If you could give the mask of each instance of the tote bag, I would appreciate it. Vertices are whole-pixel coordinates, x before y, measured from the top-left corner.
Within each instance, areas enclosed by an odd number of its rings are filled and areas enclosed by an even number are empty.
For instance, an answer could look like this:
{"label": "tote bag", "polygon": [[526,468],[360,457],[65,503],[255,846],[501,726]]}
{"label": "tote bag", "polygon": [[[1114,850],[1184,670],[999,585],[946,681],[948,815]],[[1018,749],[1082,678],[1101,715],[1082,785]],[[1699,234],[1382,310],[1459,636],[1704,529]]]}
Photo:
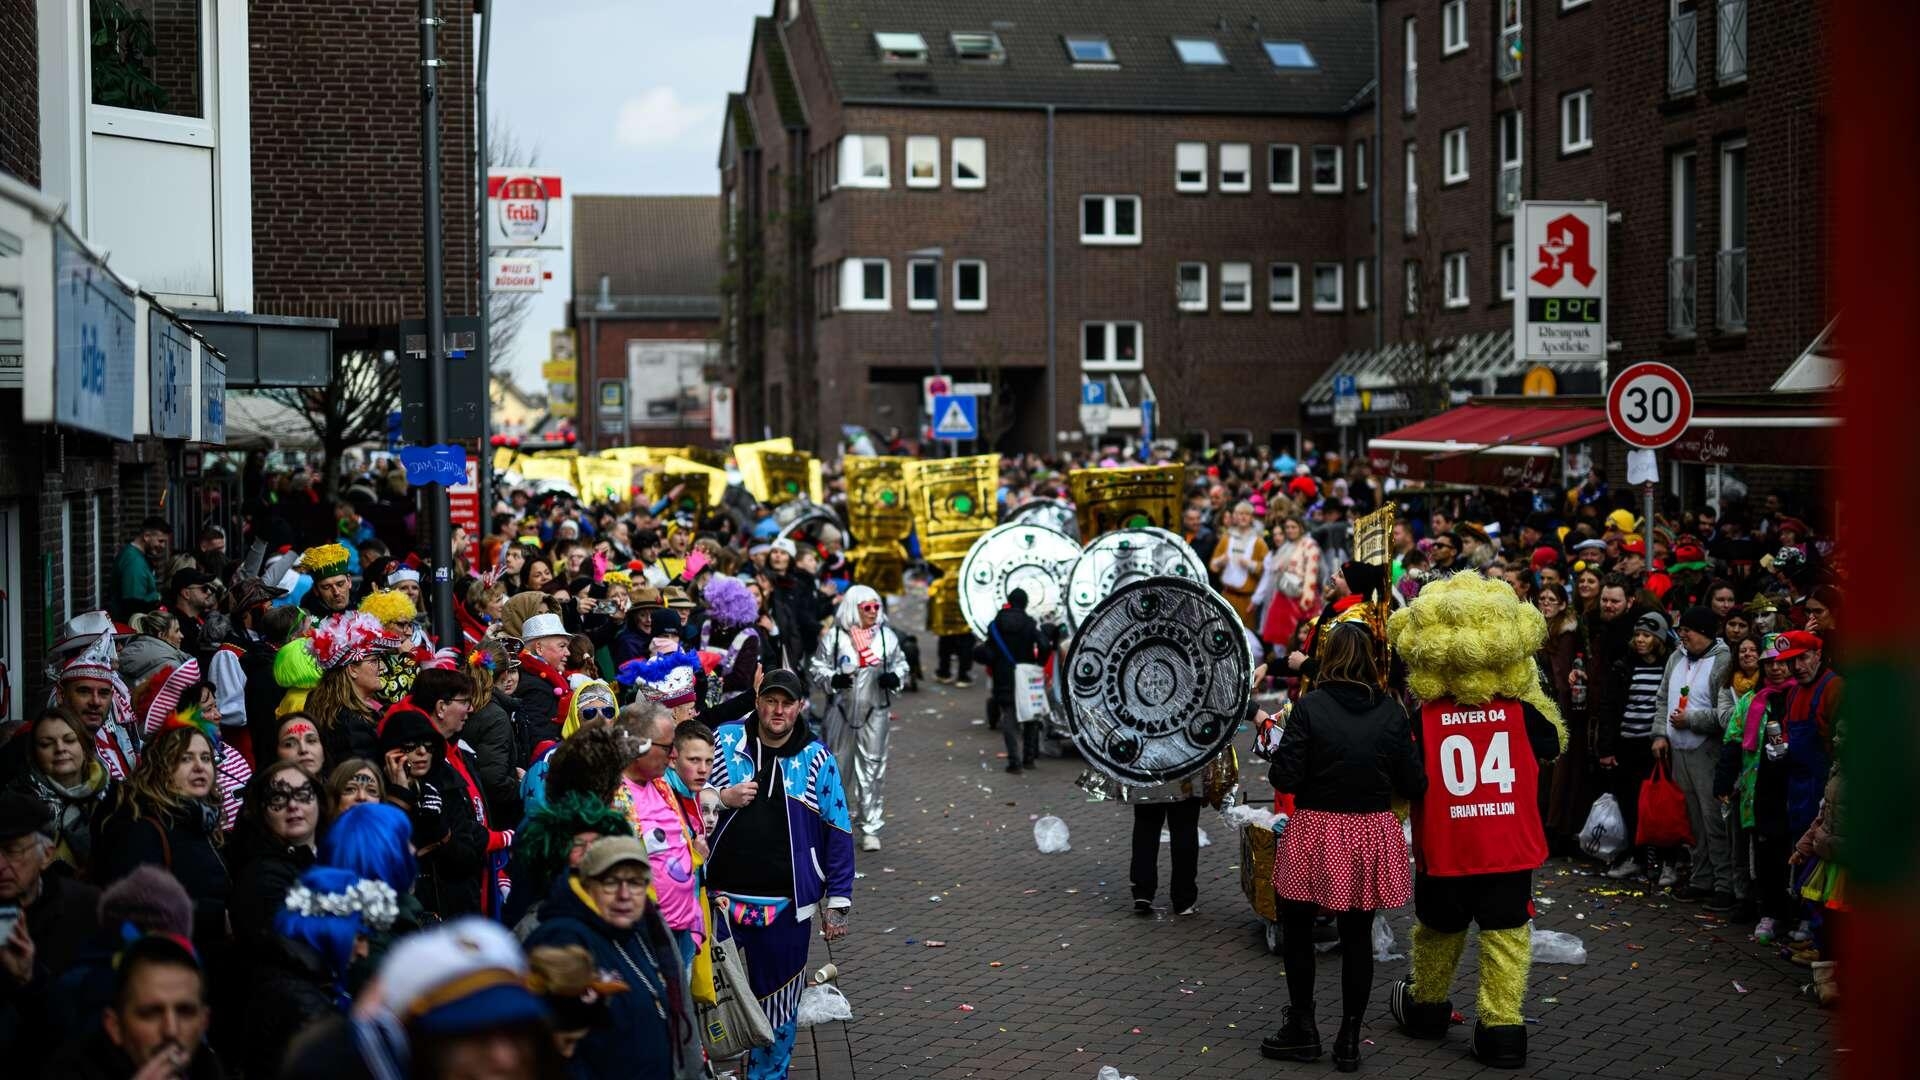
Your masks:
{"label": "tote bag", "polygon": [[1667,762],[1657,761],[1651,774],[1641,785],[1635,840],[1636,846],[1671,847],[1692,845],[1694,840],[1687,813],[1685,797],[1670,775]]}
{"label": "tote bag", "polygon": [[[769,1048],[775,1043],[772,1028],[751,989],[740,948],[728,925],[728,935],[723,940],[716,932],[709,941],[715,1002],[711,1004],[695,1004],[702,1038],[709,1055],[715,1061],[733,1060],[757,1049]],[[727,919],[717,904],[710,907],[716,930]]]}
{"label": "tote bag", "polygon": [[1017,719],[1023,723],[1039,722],[1046,717],[1047,709],[1044,667],[1036,664],[1017,664],[1014,668],[1014,701]]}

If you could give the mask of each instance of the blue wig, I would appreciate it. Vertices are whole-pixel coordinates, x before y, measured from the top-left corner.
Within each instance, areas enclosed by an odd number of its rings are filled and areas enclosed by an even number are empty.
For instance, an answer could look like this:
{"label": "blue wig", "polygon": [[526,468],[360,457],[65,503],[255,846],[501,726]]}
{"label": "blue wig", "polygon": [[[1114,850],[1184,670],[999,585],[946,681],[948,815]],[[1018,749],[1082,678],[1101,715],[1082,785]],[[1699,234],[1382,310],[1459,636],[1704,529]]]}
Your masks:
{"label": "blue wig", "polygon": [[[359,914],[343,915],[303,914],[284,906],[275,916],[274,929],[283,937],[310,947],[319,954],[334,977],[333,987],[336,1003],[344,1007],[351,999],[345,988],[346,975],[353,961],[357,938],[368,933],[365,921]],[[342,893],[362,880],[360,875],[349,870],[317,865],[300,874],[299,884],[314,894],[333,894]]]}
{"label": "blue wig", "polygon": [[411,821],[404,811],[384,803],[366,803],[349,808],[334,821],[321,840],[319,851],[319,863],[327,867],[340,869],[361,877],[384,882],[402,896],[411,892],[418,874],[418,864],[411,845]]}
{"label": "blue wig", "polygon": [[696,676],[701,673],[702,667],[698,656],[693,652],[682,650],[645,660],[635,659],[620,665],[616,678],[621,685],[631,687],[638,682],[661,684],[676,668],[685,667],[692,668]]}

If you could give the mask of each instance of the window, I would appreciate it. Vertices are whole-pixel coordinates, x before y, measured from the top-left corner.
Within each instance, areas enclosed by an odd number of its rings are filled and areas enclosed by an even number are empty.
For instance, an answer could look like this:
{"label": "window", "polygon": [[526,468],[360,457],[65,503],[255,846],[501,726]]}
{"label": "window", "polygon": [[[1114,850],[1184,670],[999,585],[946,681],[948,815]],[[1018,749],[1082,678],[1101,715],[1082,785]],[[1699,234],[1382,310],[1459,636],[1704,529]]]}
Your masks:
{"label": "window", "polygon": [[1343,266],[1339,263],[1314,263],[1313,306],[1315,311],[1339,311],[1343,309]]}
{"label": "window", "polygon": [[928,47],[922,35],[916,32],[875,32],[874,39],[876,48],[885,63],[924,64],[928,57]]}
{"label": "window", "polygon": [[1567,154],[1592,149],[1591,89],[1564,94],[1561,99],[1561,119],[1562,153]]}
{"label": "window", "polygon": [[1369,184],[1369,177],[1368,144],[1366,139],[1356,140],[1353,146],[1354,174],[1354,186],[1356,191],[1363,191],[1367,189]]}
{"label": "window", "polygon": [[1089,244],[1128,245],[1140,244],[1139,196],[1091,195],[1082,197],[1082,243]]}
{"label": "window", "polygon": [[1221,267],[1221,307],[1223,311],[1248,311],[1252,310],[1251,289],[1251,264],[1246,262],[1222,262]]}
{"label": "window", "polygon": [[1744,80],[1747,70],[1747,0],[1717,0],[1716,23],[1716,66],[1717,80],[1724,84]]}
{"label": "window", "polygon": [[1514,299],[1516,285],[1515,276],[1514,245],[1510,243],[1502,243],[1498,248],[1499,270],[1499,300],[1508,301]]}
{"label": "window", "polygon": [[[204,99],[209,65],[202,52],[206,5],[198,0],[160,4],[153,0],[124,0],[119,6],[127,42],[125,50],[103,47],[94,50],[91,70],[90,104],[182,117],[209,118],[209,102]],[[100,5],[94,4],[93,21],[100,26]],[[101,34],[112,34],[112,30],[96,30]]]}
{"label": "window", "polygon": [[1335,193],[1341,191],[1341,148],[1337,146],[1321,146],[1312,147],[1312,184],[1314,192]]}
{"label": "window", "polygon": [[939,278],[938,261],[930,259],[913,259],[908,262],[909,276],[909,295],[907,304],[908,310],[936,310],[939,303]]}
{"label": "window", "polygon": [[840,294],[840,311],[882,311],[890,309],[890,263],[884,259],[849,258],[843,261]]}
{"label": "window", "polygon": [[1279,69],[1312,69],[1318,65],[1309,50],[1303,43],[1294,41],[1270,41],[1263,41],[1263,47],[1273,66]]}
{"label": "window", "polygon": [[1404,22],[1403,45],[1404,64],[1403,83],[1403,107],[1406,114],[1414,114],[1417,110],[1417,23],[1415,18],[1409,16]]}
{"label": "window", "polygon": [[845,135],[840,141],[838,187],[886,188],[890,186],[889,169],[890,148],[888,137],[879,135]]}
{"label": "window", "polygon": [[1747,300],[1748,258],[1746,238],[1747,220],[1747,181],[1745,165],[1746,141],[1741,140],[1723,144],[1720,153],[1720,246],[1717,271],[1718,291],[1718,322],[1722,331],[1741,332],[1747,328]]}
{"label": "window", "polygon": [[997,34],[990,32],[954,32],[950,34],[950,43],[956,57],[964,61],[987,63],[996,63],[1005,60],[1004,48]]}
{"label": "window", "polygon": [[1521,193],[1520,187],[1523,129],[1522,112],[1510,111],[1499,115],[1497,122],[1499,163],[1496,209],[1498,213],[1509,216],[1516,212]]}
{"label": "window", "polygon": [[1242,143],[1222,143],[1219,148],[1219,189],[1223,192],[1243,193],[1250,191],[1250,145]]}
{"label": "window", "polygon": [[1670,161],[1670,200],[1668,296],[1669,334],[1676,337],[1692,337],[1697,330],[1697,275],[1696,244],[1697,222],[1695,179],[1696,155],[1690,151],[1673,155]]}
{"label": "window", "polygon": [[1141,366],[1140,351],[1141,325],[1137,322],[1087,322],[1082,325],[1083,337],[1082,363],[1084,369],[1097,371],[1139,370]]}
{"label": "window", "polygon": [[1297,193],[1300,189],[1299,160],[1299,146],[1291,144],[1269,144],[1269,170],[1268,191],[1279,193]]}
{"label": "window", "polygon": [[1463,126],[1446,131],[1443,135],[1443,182],[1449,185],[1464,182],[1468,179],[1469,171],[1467,152],[1467,128]]}
{"label": "window", "polygon": [[963,259],[954,261],[954,297],[953,306],[956,311],[978,311],[987,309],[987,269],[984,260]]}
{"label": "window", "polygon": [[1443,25],[1443,55],[1452,55],[1466,50],[1468,46],[1466,0],[1449,0],[1442,9]]}
{"label": "window", "polygon": [[1299,266],[1292,263],[1274,263],[1270,265],[1269,282],[1269,309],[1275,311],[1296,311],[1300,310],[1299,287]]}
{"label": "window", "polygon": [[1524,52],[1522,44],[1522,21],[1520,0],[1498,0],[1502,30],[1495,56],[1497,78],[1507,81],[1517,78],[1521,71],[1521,63]]}
{"label": "window", "polygon": [[1370,309],[1371,279],[1371,261],[1368,257],[1355,260],[1354,284],[1355,310],[1364,311]]}
{"label": "window", "polygon": [[1211,39],[1203,38],[1174,38],[1173,45],[1182,63],[1191,66],[1224,66],[1227,62],[1222,51],[1217,43]]}
{"label": "window", "polygon": [[1177,299],[1179,309],[1183,311],[1206,311],[1208,306],[1208,268],[1205,262],[1181,262],[1177,268]]}
{"label": "window", "polygon": [[1418,234],[1418,183],[1416,143],[1408,142],[1405,147],[1405,160],[1404,169],[1405,189],[1404,208],[1405,234],[1410,237]]}
{"label": "window", "polygon": [[1205,192],[1207,188],[1207,145],[1202,142],[1183,142],[1176,144],[1176,190],[1184,192]]}
{"label": "window", "polygon": [[1418,260],[1407,260],[1404,267],[1405,313],[1412,315],[1418,314],[1420,309],[1420,264]]}
{"label": "window", "polygon": [[952,140],[953,173],[952,182],[954,187],[964,189],[980,189],[986,186],[985,160],[986,156],[985,139],[977,137],[957,137]]}
{"label": "window", "polygon": [[937,188],[940,184],[940,139],[930,136],[909,136],[906,141],[906,186],[918,188]]}
{"label": "window", "polygon": [[1467,277],[1468,267],[1468,257],[1466,252],[1454,252],[1445,254],[1443,262],[1444,305],[1449,308],[1459,308],[1467,306],[1469,302],[1469,290]]}
{"label": "window", "polygon": [[1068,35],[1063,40],[1070,59],[1077,65],[1117,65],[1116,56],[1108,40],[1102,36],[1080,36]]}

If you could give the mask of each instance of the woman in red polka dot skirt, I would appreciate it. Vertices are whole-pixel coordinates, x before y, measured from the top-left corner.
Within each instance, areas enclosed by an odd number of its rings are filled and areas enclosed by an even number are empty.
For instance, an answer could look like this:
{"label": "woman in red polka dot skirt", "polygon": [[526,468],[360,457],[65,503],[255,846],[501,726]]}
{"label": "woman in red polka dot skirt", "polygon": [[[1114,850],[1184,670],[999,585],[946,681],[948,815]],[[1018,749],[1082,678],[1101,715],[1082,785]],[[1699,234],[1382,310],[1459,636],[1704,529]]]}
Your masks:
{"label": "woman in red polka dot skirt", "polygon": [[1283,952],[1290,1000],[1281,1029],[1262,1042],[1262,1053],[1271,1059],[1313,1061],[1323,1052],[1314,1017],[1313,919],[1319,909],[1335,913],[1342,951],[1342,1021],[1334,1045],[1334,1061],[1341,1072],[1358,1069],[1361,1019],[1372,982],[1371,924],[1376,910],[1401,906],[1410,899],[1412,886],[1409,853],[1400,822],[1390,810],[1393,795],[1415,801],[1426,788],[1422,765],[1412,742],[1409,718],[1399,701],[1380,690],[1371,633],[1360,623],[1339,623],[1321,647],[1316,687],[1295,704],[1271,764],[1270,777],[1276,792],[1293,795],[1296,808],[1278,842],[1274,873],[1285,943]]}

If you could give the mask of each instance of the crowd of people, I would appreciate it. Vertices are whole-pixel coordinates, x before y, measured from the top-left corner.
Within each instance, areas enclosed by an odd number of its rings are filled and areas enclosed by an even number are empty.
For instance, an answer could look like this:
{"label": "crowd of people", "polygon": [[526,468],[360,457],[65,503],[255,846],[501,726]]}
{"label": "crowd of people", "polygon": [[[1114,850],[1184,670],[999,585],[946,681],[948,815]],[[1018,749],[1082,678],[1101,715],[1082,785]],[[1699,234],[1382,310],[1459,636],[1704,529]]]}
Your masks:
{"label": "crowd of people", "polygon": [[[402,473],[372,470],[328,500],[306,474],[251,474],[236,536],[209,527],[178,553],[167,520],[145,520],[117,556],[107,609],[74,617],[47,643],[49,698],[0,744],[0,1026],[22,1076],[466,1076],[786,1076],[811,939],[848,933],[856,852],[882,846],[891,709],[922,678],[916,635],[888,620],[888,598],[853,580],[846,535],[832,525],[786,536],[772,508],[743,498],[587,503],[552,485],[501,484],[483,537],[455,536],[451,613],[431,611],[433,573]],[[1467,572],[1506,580],[1553,628],[1538,661],[1576,740],[1539,786],[1555,848],[1577,854],[1590,806],[1606,790],[1631,817],[1640,783],[1661,763],[1685,791],[1694,844],[1624,852],[1607,871],[1721,912],[1822,962],[1842,880],[1831,857],[1838,819],[1835,552],[1773,501],[1645,521],[1585,486],[1510,521],[1473,497],[1432,498],[1395,528],[1391,576],[1372,582],[1349,558],[1352,517],[1407,495],[1327,460],[1224,451],[1193,461],[1183,529],[1285,687],[1317,673],[1313,635],[1364,595],[1412,598],[1424,584]],[[1034,763],[1034,746],[1011,718],[1013,665],[1038,659],[1053,640],[1014,597],[990,642],[939,643],[942,682],[986,665],[1012,771]],[[744,993],[763,1013],[772,1042],[737,1060],[710,1061],[703,1018],[724,996],[720,943],[739,942]],[[1001,507],[1065,494],[1066,462],[1014,455],[1002,465]],[[1192,910],[1194,861],[1176,838],[1175,906]]]}

